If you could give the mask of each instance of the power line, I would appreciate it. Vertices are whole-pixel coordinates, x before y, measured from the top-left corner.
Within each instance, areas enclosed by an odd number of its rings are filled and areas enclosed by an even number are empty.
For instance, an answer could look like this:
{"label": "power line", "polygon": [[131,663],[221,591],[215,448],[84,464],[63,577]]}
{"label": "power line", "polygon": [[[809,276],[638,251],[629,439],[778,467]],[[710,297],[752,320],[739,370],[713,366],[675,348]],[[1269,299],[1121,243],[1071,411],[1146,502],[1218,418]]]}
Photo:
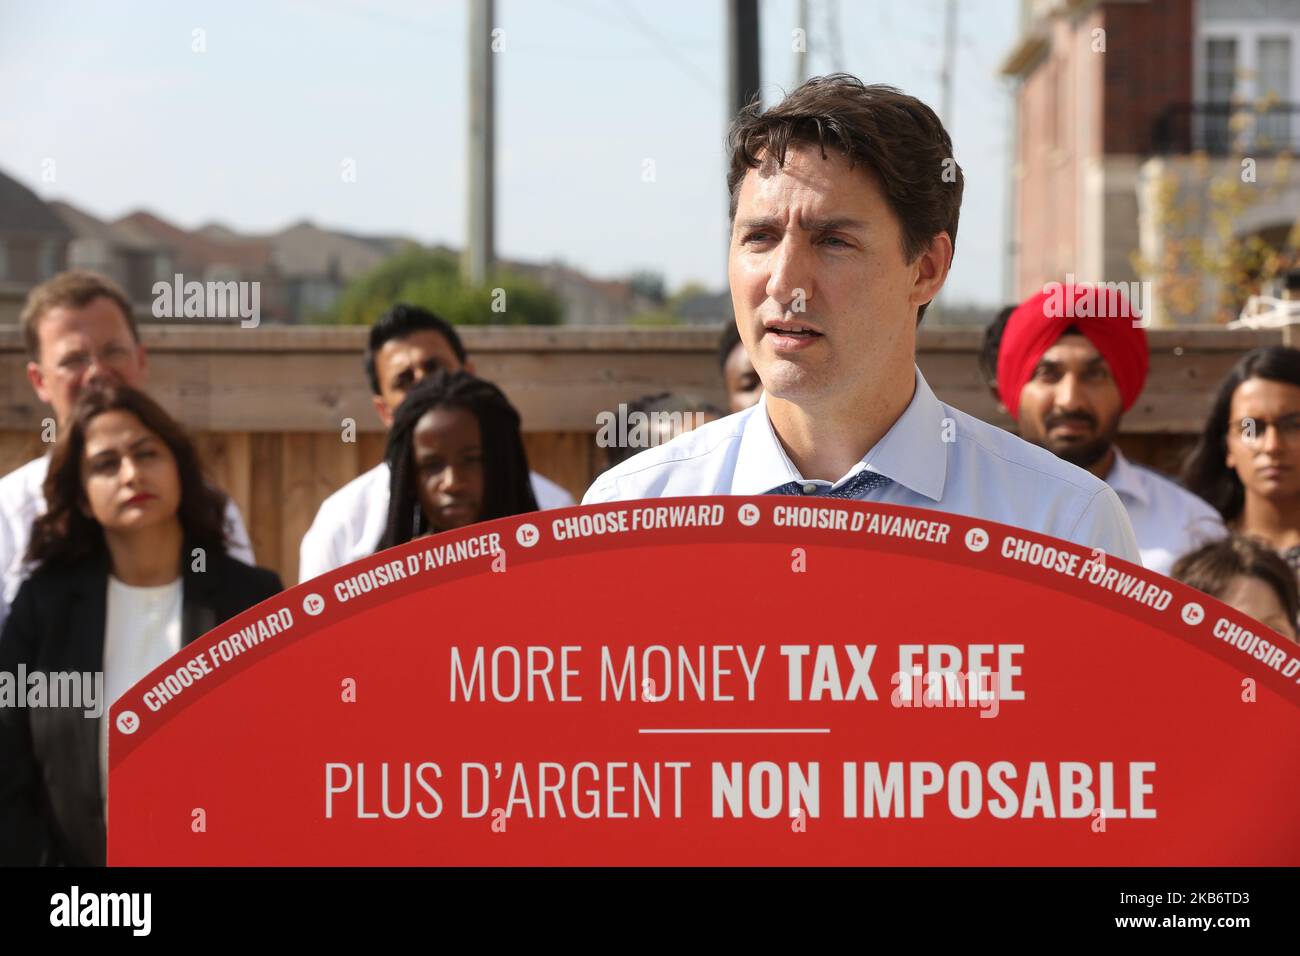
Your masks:
{"label": "power line", "polygon": [[684,56],[674,44],[651,26],[624,0],[619,7],[622,17],[618,18],[608,16],[574,0],[555,0],[574,12],[614,27],[631,30],[650,41],[660,54],[665,56],[690,77],[706,89],[715,90],[718,84],[688,58]]}
{"label": "power line", "polygon": [[675,45],[651,26],[644,19],[628,0],[622,0],[620,7],[627,19],[646,37],[659,46],[668,57],[676,62],[706,88],[715,88],[716,84],[690,60],[681,54]]}

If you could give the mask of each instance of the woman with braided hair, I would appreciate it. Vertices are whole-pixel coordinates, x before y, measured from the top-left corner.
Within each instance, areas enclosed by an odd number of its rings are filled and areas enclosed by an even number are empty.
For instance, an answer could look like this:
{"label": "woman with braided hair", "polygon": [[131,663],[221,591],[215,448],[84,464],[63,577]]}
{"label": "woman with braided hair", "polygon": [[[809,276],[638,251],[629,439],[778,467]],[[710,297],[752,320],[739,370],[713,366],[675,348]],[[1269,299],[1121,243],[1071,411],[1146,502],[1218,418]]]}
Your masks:
{"label": "woman with braided hair", "polygon": [[391,476],[389,513],[380,551],[422,536],[489,520],[539,510],[531,486],[518,413],[495,385],[462,371],[450,372],[439,368],[413,387],[396,410],[385,453]]}

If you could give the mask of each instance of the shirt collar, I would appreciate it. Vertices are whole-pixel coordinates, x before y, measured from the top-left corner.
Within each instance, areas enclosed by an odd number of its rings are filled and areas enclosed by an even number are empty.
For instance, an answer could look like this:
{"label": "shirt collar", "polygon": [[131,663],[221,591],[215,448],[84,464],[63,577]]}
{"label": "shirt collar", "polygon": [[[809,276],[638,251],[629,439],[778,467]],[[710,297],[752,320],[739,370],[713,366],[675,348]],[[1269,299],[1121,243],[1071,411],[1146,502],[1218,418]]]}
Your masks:
{"label": "shirt collar", "polygon": [[[914,394],[908,406],[887,432],[849,473],[868,469],[879,473],[917,493],[937,502],[942,499],[947,469],[947,411],[935,396],[917,367]],[[765,390],[745,424],[732,481],[732,495],[757,495],[790,481],[803,479],[780,443],[767,413]]]}
{"label": "shirt collar", "polygon": [[1141,475],[1136,467],[1127,461],[1119,449],[1114,447],[1115,458],[1111,469],[1105,480],[1117,494],[1130,497],[1143,506],[1149,504],[1149,494]]}

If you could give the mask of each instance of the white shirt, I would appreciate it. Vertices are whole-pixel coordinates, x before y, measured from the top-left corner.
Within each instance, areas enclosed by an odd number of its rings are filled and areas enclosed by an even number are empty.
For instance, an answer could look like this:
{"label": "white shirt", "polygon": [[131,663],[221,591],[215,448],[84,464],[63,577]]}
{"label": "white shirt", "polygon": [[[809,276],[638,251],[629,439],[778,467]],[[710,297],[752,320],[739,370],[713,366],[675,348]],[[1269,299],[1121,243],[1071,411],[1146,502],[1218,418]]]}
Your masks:
{"label": "white shirt", "polygon": [[1219,513],[1203,499],[1152,470],[1129,462],[1116,447],[1114,464],[1105,481],[1116,491],[1130,518],[1137,540],[1144,566],[1167,576],[1178,558],[1201,545],[1229,535]]}
{"label": "white shirt", "polygon": [[[322,503],[300,546],[299,579],[300,583],[375,553],[386,526],[390,496],[390,469],[385,461],[337,490]],[[530,472],[530,484],[541,511],[575,505],[573,497],[561,486],[534,472]]]}
{"label": "white shirt", "polygon": [[103,663],[105,700],[100,721],[100,771],[101,793],[107,815],[108,769],[108,712],[112,704],[138,681],[180,650],[183,597],[182,578],[158,587],[137,587],[127,585],[110,575],[107,588]]}
{"label": "white shirt", "polygon": [[[866,456],[837,481],[805,480],[824,489],[841,485],[865,468],[892,479],[891,483],[868,491],[865,500],[932,509],[1008,524],[1060,538],[1137,563],[1140,554],[1130,522],[1115,492],[1100,479],[1044,450],[939,401],[917,368],[914,395],[906,410]],[[638,454],[601,475],[584,496],[583,504],[632,499],[698,495],[759,495],[792,480],[805,482],[780,444],[767,413],[765,393],[755,406],[705,425]]]}
{"label": "white shirt", "polygon": [[[34,520],[47,510],[42,488],[47,474],[50,460],[48,455],[31,461],[0,479],[0,572],[3,576],[0,598],[0,632],[19,587],[33,569],[24,562]],[[252,566],[255,562],[251,544],[238,508],[232,499],[227,498],[225,517],[229,555]]]}

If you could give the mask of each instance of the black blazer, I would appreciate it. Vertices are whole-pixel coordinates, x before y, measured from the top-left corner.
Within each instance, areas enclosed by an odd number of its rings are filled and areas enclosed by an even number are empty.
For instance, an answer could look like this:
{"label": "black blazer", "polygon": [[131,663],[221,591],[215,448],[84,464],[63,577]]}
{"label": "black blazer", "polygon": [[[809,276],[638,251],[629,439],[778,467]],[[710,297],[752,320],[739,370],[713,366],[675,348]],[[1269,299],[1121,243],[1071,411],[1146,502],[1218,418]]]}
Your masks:
{"label": "black blazer", "polygon": [[[85,718],[84,709],[0,707],[0,865],[105,865],[106,833],[100,782],[100,720],[108,720],[109,701],[103,701],[103,714],[98,720]],[[107,554],[71,565],[39,568],[19,589],[0,637],[0,670],[15,675],[21,662],[27,671],[102,672],[109,565]],[[224,554],[208,554],[206,572],[193,573],[187,547],[183,561],[181,641],[187,644],[230,618],[283,590],[279,576],[267,569],[249,566]]]}

